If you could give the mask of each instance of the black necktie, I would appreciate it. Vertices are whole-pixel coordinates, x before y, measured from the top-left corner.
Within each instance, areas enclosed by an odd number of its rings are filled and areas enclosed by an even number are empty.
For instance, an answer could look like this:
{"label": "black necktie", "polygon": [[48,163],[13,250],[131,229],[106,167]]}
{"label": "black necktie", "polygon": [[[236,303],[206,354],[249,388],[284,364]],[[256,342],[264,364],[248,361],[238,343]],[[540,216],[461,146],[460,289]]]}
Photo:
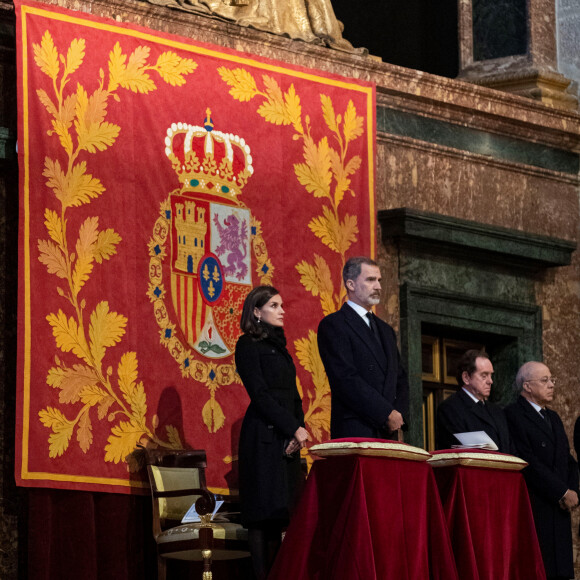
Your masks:
{"label": "black necktie", "polygon": [[550,428],[551,430],[551,422],[549,417],[545,408],[541,408],[539,412],[542,417]]}
{"label": "black necktie", "polygon": [[368,318],[371,331],[372,331],[376,339],[380,342],[380,337],[378,327],[375,320],[373,315],[372,312],[367,312],[366,317]]}
{"label": "black necktie", "polygon": [[478,407],[479,405],[492,422],[494,424],[495,424],[495,420],[493,418],[489,407],[484,400],[479,400],[477,403]]}

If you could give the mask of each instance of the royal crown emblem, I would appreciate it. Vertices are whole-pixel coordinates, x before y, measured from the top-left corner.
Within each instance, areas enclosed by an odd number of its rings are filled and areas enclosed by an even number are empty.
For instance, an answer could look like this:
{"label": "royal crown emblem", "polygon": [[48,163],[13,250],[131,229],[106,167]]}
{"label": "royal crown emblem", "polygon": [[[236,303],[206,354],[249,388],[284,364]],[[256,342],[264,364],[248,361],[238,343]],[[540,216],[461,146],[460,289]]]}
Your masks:
{"label": "royal crown emblem", "polygon": [[173,124],[167,131],[165,152],[178,176],[179,180],[183,185],[183,191],[192,191],[205,193],[229,200],[235,200],[253,172],[250,148],[243,138],[236,135],[215,131],[210,109],[207,109],[203,127],[188,125],[184,123]]}
{"label": "royal crown emblem", "polygon": [[[261,225],[240,199],[244,187],[253,173],[252,158],[249,145],[240,136],[215,130],[209,108],[202,126],[176,122],[168,128],[165,140],[165,153],[177,175],[180,186],[163,201],[149,244],[149,294],[161,332],[160,339],[180,365],[182,374],[210,386],[213,419],[205,421],[211,431],[220,427],[215,418],[215,387],[236,381],[233,353],[236,340],[240,333],[239,321],[244,300],[254,284],[270,283],[273,271],[262,235]],[[172,301],[170,306],[166,303],[169,295]]]}

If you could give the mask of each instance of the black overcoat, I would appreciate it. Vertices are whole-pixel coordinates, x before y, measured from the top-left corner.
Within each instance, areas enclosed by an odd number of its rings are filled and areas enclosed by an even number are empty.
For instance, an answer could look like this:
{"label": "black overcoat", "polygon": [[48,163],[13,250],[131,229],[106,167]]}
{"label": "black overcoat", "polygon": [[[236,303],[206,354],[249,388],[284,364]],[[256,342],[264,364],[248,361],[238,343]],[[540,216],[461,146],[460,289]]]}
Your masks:
{"label": "black overcoat", "polygon": [[237,370],[251,399],[242,424],[239,446],[239,481],[242,521],[245,526],[273,520],[287,522],[301,479],[300,457],[297,453],[290,459],[284,455],[285,446],[300,426],[305,426],[301,400],[296,385],[296,371],[291,356],[279,343],[268,338],[257,340],[245,333],[237,342],[235,356]]}
{"label": "black overcoat", "polygon": [[390,436],[383,428],[391,412],[395,409],[408,418],[409,389],[407,376],[400,359],[394,329],[376,316],[375,318],[380,336],[380,342],[376,339],[366,322],[348,304],[344,304],[340,310],[325,317],[320,323],[318,329],[318,343],[320,355],[331,387],[331,438],[359,437],[382,438]]}
{"label": "black overcoat", "polygon": [[460,442],[454,437],[454,433],[478,431],[484,431],[494,440],[500,452],[507,453],[515,453],[515,449],[511,444],[508,426],[503,410],[498,406],[487,401],[484,407],[478,404],[461,388],[440,404],[437,409],[437,449],[447,449]]}
{"label": "black overcoat", "polygon": [[570,453],[568,440],[561,420],[556,412],[546,408],[549,422],[543,419],[540,415],[524,397],[520,396],[516,402],[505,409],[506,416],[512,440],[517,450],[517,454],[529,464],[523,471],[530,498],[539,541],[547,577],[558,576],[566,578],[574,578],[571,520],[569,512],[560,508],[558,502],[568,489],[578,492],[578,465]]}

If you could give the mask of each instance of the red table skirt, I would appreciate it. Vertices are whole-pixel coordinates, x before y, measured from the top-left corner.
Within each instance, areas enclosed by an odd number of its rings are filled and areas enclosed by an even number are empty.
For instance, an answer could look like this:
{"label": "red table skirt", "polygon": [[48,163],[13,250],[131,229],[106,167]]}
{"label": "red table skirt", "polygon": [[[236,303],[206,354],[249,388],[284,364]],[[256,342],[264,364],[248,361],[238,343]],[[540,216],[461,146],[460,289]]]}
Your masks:
{"label": "red table skirt", "polygon": [[545,580],[545,573],[526,486],[521,472],[462,466],[434,468],[454,551],[459,578],[474,580]]}
{"label": "red table skirt", "polygon": [[306,579],[313,580],[454,580],[458,578],[448,532],[432,469],[427,463],[391,458],[348,455],[315,461],[300,501],[268,580]]}

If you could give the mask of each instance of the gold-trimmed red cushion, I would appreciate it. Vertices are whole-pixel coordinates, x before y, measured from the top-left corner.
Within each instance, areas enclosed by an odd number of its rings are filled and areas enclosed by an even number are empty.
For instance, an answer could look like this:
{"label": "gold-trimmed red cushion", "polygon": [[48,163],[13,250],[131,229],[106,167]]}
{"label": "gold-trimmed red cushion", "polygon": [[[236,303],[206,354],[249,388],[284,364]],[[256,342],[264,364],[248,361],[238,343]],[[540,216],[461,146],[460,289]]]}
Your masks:
{"label": "gold-trimmed red cushion", "polygon": [[524,460],[512,455],[495,452],[479,450],[465,449],[463,450],[445,450],[433,452],[432,456],[428,461],[434,467],[444,467],[458,465],[517,471],[521,470],[528,465]]}
{"label": "gold-trimmed red cushion", "polygon": [[415,461],[427,461],[432,455],[423,449],[399,442],[379,439],[363,439],[360,438],[351,440],[346,439],[334,440],[312,446],[308,451],[320,457],[328,457],[350,455],[356,455],[386,457],[405,459]]}

